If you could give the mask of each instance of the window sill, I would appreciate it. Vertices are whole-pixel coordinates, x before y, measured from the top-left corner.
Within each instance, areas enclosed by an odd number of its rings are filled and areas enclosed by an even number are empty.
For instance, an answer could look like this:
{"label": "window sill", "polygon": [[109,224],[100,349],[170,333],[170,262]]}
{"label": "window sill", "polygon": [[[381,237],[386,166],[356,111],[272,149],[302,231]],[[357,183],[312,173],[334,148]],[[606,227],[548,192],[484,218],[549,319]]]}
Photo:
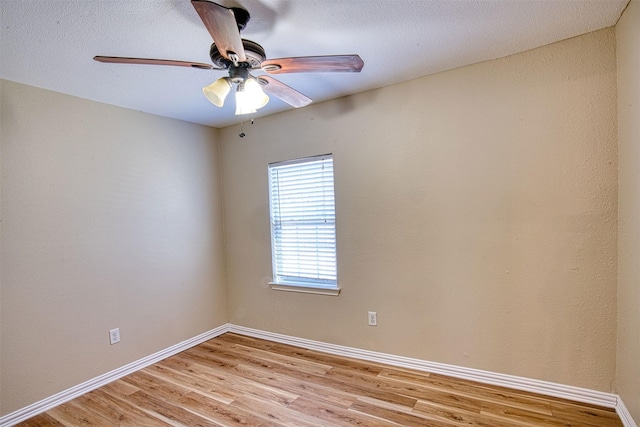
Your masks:
{"label": "window sill", "polygon": [[340,294],[340,288],[323,288],[317,287],[299,286],[293,285],[281,284],[270,282],[269,285],[272,290],[280,291],[293,292],[324,295],[337,296]]}

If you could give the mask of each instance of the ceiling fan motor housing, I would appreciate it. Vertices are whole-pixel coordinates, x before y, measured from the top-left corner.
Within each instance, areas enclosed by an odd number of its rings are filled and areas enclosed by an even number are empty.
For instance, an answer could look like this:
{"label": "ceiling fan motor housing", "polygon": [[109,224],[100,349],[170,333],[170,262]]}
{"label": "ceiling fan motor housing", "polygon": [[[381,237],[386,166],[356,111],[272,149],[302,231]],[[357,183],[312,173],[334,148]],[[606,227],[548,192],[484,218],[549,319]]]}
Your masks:
{"label": "ceiling fan motor housing", "polygon": [[[242,41],[249,68],[254,69],[260,69],[260,64],[267,58],[264,49],[257,43],[243,38]],[[211,46],[210,51],[210,57],[214,65],[219,68],[227,69],[233,65],[233,62],[222,55],[214,42]]]}

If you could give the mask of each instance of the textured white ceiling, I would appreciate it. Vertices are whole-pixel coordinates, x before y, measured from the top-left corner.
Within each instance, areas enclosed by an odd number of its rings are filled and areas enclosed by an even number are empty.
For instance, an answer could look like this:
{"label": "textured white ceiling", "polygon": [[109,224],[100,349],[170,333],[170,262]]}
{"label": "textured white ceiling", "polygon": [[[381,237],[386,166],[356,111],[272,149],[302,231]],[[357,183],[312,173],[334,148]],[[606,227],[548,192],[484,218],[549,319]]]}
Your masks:
{"label": "textured white ceiling", "polygon": [[[242,6],[251,13],[251,20],[241,36],[263,45],[268,58],[358,53],[366,63],[361,73],[340,73],[286,74],[274,76],[317,102],[371,89],[466,65],[509,55],[614,25],[629,0],[417,0],[245,0],[231,1],[219,0],[223,6]],[[0,0],[0,77],[6,79],[76,96],[154,114],[217,127],[239,122],[231,96],[223,108],[215,107],[205,99],[200,89],[225,74],[216,71],[163,66],[104,64],[91,60],[96,55],[172,59],[210,63],[208,52],[212,39],[188,0]],[[274,96],[268,105],[254,116],[261,117],[291,108]]]}

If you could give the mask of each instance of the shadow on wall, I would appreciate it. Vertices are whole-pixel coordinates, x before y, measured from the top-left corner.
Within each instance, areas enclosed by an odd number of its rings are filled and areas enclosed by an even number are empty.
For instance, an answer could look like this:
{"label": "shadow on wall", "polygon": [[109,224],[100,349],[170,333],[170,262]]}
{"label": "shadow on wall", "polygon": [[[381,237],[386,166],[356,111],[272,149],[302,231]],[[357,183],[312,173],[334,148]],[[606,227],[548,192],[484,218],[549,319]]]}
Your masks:
{"label": "shadow on wall", "polygon": [[[374,103],[381,91],[370,90],[365,92],[361,92],[353,95],[349,95],[326,102],[322,102],[315,105],[316,108],[315,113],[320,117],[324,119],[330,119],[342,116],[357,109],[359,105],[369,105]],[[356,94],[358,98],[357,105],[355,99]]]}

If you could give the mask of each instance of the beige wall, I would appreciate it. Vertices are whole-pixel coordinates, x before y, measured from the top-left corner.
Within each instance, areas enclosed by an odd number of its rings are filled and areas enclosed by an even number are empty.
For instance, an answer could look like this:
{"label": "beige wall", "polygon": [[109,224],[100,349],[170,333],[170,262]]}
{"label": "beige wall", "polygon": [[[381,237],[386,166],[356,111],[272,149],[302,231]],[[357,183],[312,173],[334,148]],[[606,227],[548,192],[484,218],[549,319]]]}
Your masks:
{"label": "beige wall", "polygon": [[618,300],[617,386],[617,390],[635,420],[640,424],[640,108],[640,3],[636,0],[632,0],[616,27],[617,46],[618,92],[619,194],[619,213]]}
{"label": "beige wall", "polygon": [[[1,276],[1,341],[0,414],[6,414],[227,322],[217,135],[214,129],[122,109],[1,80]],[[110,347],[107,331],[118,326],[121,332],[122,342]]]}
{"label": "beige wall", "polygon": [[[222,129],[222,166],[230,323],[321,341],[602,390],[612,391],[615,370],[617,234],[616,65],[614,30],[608,29],[503,59],[475,65],[257,120],[253,126],[245,126],[246,138],[238,138],[238,126]],[[334,153],[336,192],[339,283],[343,293],[337,297],[271,291],[266,285],[271,276],[267,186],[267,163],[329,152]],[[379,327],[367,327],[368,310],[378,311]]]}

